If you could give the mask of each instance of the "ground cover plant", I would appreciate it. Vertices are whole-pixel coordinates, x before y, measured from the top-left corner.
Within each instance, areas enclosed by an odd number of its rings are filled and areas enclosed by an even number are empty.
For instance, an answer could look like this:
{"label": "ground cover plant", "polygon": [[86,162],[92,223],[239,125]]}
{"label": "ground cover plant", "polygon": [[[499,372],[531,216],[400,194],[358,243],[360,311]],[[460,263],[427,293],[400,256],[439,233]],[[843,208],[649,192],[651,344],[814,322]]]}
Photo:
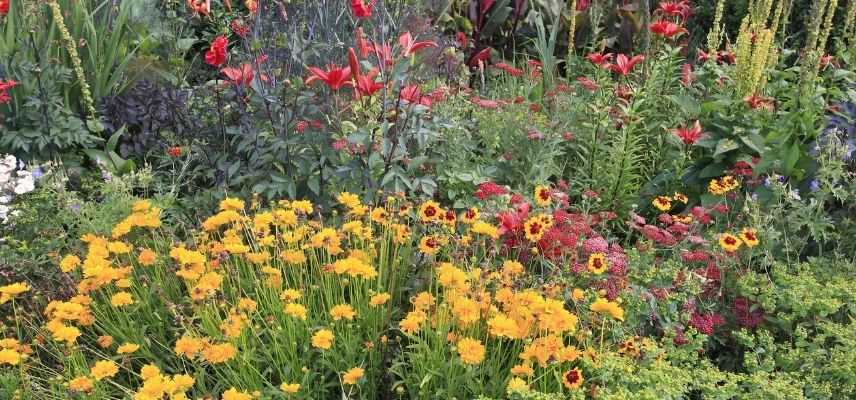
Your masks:
{"label": "ground cover plant", "polygon": [[856,2],[849,0],[674,0],[328,0],[0,1],[0,399],[483,399],[843,399],[855,397],[856,279],[856,105]]}

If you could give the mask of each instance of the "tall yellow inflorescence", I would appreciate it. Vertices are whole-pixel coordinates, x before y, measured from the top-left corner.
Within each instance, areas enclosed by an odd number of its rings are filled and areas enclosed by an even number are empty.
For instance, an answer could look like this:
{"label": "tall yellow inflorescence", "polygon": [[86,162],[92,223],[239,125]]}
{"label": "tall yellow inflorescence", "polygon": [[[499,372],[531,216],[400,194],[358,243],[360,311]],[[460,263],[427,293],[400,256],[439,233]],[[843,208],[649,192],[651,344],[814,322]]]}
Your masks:
{"label": "tall yellow inflorescence", "polygon": [[851,46],[856,46],[856,0],[850,0],[847,7],[845,16],[844,20],[843,37],[848,39],[847,45],[853,47]]}
{"label": "tall yellow inflorescence", "polygon": [[55,0],[50,0],[48,4],[52,12],[53,20],[59,31],[65,48],[68,53],[73,65],[73,69],[79,82],[83,104],[90,117],[96,119],[96,112],[90,88],[83,69],[81,60],[77,52],[76,43],[72,37],[66,25],[59,3]]}
{"label": "tall yellow inflorescence", "polygon": [[722,26],[721,22],[725,7],[726,0],[717,0],[713,23],[707,38],[708,53],[715,54],[718,49],[722,39]]}
{"label": "tall yellow inflorescence", "polygon": [[575,51],[574,42],[575,36],[576,22],[577,10],[576,12],[577,4],[577,0],[569,0],[569,22],[568,57],[569,61]]}
{"label": "tall yellow inflorescence", "polygon": [[[775,52],[773,44],[778,23],[778,16],[774,16],[773,21],[769,22],[773,6],[773,0],[752,0],[749,4],[749,12],[742,22],[736,42],[736,67],[735,76],[739,93],[745,96],[761,92],[766,82],[764,73],[774,56],[771,51]],[[779,0],[780,3],[785,0]]]}

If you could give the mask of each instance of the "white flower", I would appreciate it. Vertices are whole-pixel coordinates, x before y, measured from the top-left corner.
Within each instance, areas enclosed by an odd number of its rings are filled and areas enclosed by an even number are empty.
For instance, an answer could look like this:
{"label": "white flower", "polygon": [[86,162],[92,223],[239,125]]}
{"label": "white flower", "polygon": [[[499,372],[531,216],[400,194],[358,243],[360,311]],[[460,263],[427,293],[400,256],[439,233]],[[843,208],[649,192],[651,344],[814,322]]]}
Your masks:
{"label": "white flower", "polygon": [[35,188],[35,183],[34,179],[32,175],[29,171],[18,171],[18,180],[13,190],[15,194],[21,195],[33,191]]}

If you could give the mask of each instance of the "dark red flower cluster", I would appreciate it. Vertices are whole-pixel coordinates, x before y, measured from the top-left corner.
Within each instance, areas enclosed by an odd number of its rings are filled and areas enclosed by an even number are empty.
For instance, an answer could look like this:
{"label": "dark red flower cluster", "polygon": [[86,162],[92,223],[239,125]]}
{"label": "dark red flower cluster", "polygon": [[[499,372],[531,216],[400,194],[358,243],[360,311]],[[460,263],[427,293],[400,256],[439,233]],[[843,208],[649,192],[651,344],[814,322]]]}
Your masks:
{"label": "dark red flower cluster", "polygon": [[764,322],[764,310],[756,303],[743,297],[736,297],[732,307],[732,312],[734,315],[738,325],[742,327],[753,329],[757,327]]}
{"label": "dark red flower cluster", "polygon": [[5,80],[0,80],[0,104],[5,104],[11,102],[11,97],[9,94],[9,90],[13,88],[18,84],[16,81],[9,79]]}
{"label": "dark red flower cluster", "polygon": [[204,58],[206,63],[214,67],[221,67],[226,63],[228,47],[228,39],[224,36],[221,35],[216,37],[212,42],[208,51],[206,51]]}
{"label": "dark red flower cluster", "polygon": [[479,200],[484,200],[496,196],[500,196],[508,193],[507,189],[493,182],[489,181],[478,185],[477,189],[474,194]]}
{"label": "dark red flower cluster", "polygon": [[689,325],[705,335],[711,335],[716,327],[724,324],[724,320],[720,314],[716,313],[711,313],[701,314],[696,312],[690,317]]}

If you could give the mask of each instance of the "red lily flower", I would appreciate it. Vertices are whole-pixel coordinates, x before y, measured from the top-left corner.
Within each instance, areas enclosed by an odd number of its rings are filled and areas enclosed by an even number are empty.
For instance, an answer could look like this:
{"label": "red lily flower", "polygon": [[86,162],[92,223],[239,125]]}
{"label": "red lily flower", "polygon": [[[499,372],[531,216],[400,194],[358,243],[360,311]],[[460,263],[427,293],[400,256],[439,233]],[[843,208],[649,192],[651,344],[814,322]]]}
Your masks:
{"label": "red lily flower", "polygon": [[253,79],[254,73],[251,64],[247,63],[241,64],[241,68],[235,68],[229,67],[221,69],[221,73],[227,76],[231,82],[237,86],[249,86]]}
{"label": "red lily flower", "polygon": [[375,56],[377,57],[379,64],[386,66],[388,68],[392,66],[393,62],[392,50],[391,46],[387,44],[379,45],[375,42],[373,45]]}
{"label": "red lily flower", "polygon": [[679,17],[685,20],[691,15],[692,9],[688,3],[685,0],[676,2],[674,1],[665,1],[660,3],[656,11],[664,15],[676,17]]}
{"label": "red lily flower", "polygon": [[325,71],[317,67],[308,67],[308,69],[312,75],[305,80],[305,84],[309,85],[318,80],[322,81],[331,89],[337,91],[343,87],[351,84],[350,80],[351,76],[351,70],[348,66],[343,68],[333,64],[328,64]]}
{"label": "red lily flower", "polygon": [[649,29],[654,33],[665,38],[671,38],[676,35],[687,32],[687,30],[679,25],[672,22],[665,20],[661,19],[651,24]]}
{"label": "red lily flower", "polygon": [[430,106],[430,99],[427,99],[427,104],[423,102],[426,98],[422,95],[420,89],[417,85],[408,85],[401,89],[400,96],[400,100],[404,100],[411,104],[420,104]]}
{"label": "red lily flower", "polygon": [[372,49],[368,41],[365,37],[364,32],[362,27],[359,27],[356,31],[356,43],[359,50],[360,58],[366,59]]}
{"label": "red lily flower", "polygon": [[697,119],[694,124],[691,128],[686,127],[682,127],[672,130],[672,133],[680,139],[684,144],[688,145],[692,145],[699,140],[702,136],[703,132],[699,121]]}
{"label": "red lily flower", "polygon": [[0,0],[0,16],[4,16],[8,14],[10,7],[11,0]]}
{"label": "red lily flower", "polygon": [[760,95],[754,92],[752,95],[744,97],[744,100],[750,108],[755,109],[764,109],[770,111],[774,110],[772,99]]}
{"label": "red lily flower", "polygon": [[619,54],[616,58],[616,63],[614,64],[609,63],[604,65],[604,69],[605,68],[624,76],[628,75],[634,67],[637,64],[645,60],[645,55],[637,55],[630,58],[623,54]]}
{"label": "red lily flower", "polygon": [[203,16],[207,16],[210,12],[211,7],[210,0],[187,0],[188,7],[195,13]]}
{"label": "red lily flower", "polygon": [[225,64],[227,55],[228,39],[224,36],[217,36],[212,42],[209,49],[204,55],[205,61],[208,64],[215,67],[219,67]]}
{"label": "red lily flower", "polygon": [[461,49],[466,49],[468,44],[468,39],[467,34],[461,31],[458,31],[455,36],[455,39],[458,45]]}
{"label": "red lily flower", "polygon": [[491,53],[491,48],[487,47],[473,54],[468,63],[467,62],[468,66],[473,67],[477,67],[481,63],[486,63],[490,59]]}
{"label": "red lily flower", "polygon": [[710,55],[706,52],[701,49],[697,49],[697,61],[702,64],[706,62],[710,59]]}
{"label": "red lily flower", "polygon": [[403,51],[403,57],[408,57],[418,51],[424,48],[431,47],[437,47],[436,43],[432,41],[428,41],[416,42],[415,40],[409,32],[406,32],[399,37],[399,44]]}
{"label": "red lily flower", "polygon": [[366,18],[371,17],[375,4],[377,0],[373,0],[372,2],[368,4],[363,0],[351,0],[351,7],[352,11],[357,18]]}
{"label": "red lily flower", "polygon": [[355,52],[353,48],[348,48],[348,59],[350,70],[352,74],[355,81],[359,80],[360,74],[360,65]]}
{"label": "red lily flower", "polygon": [[355,88],[359,96],[372,96],[381,89],[383,89],[386,85],[382,82],[376,82],[375,79],[379,72],[375,67],[366,74],[359,76],[356,80]]}
{"label": "red lily flower", "polygon": [[586,58],[595,65],[602,66],[607,63],[608,63],[612,60],[613,54],[611,53],[591,53],[586,56]]}

